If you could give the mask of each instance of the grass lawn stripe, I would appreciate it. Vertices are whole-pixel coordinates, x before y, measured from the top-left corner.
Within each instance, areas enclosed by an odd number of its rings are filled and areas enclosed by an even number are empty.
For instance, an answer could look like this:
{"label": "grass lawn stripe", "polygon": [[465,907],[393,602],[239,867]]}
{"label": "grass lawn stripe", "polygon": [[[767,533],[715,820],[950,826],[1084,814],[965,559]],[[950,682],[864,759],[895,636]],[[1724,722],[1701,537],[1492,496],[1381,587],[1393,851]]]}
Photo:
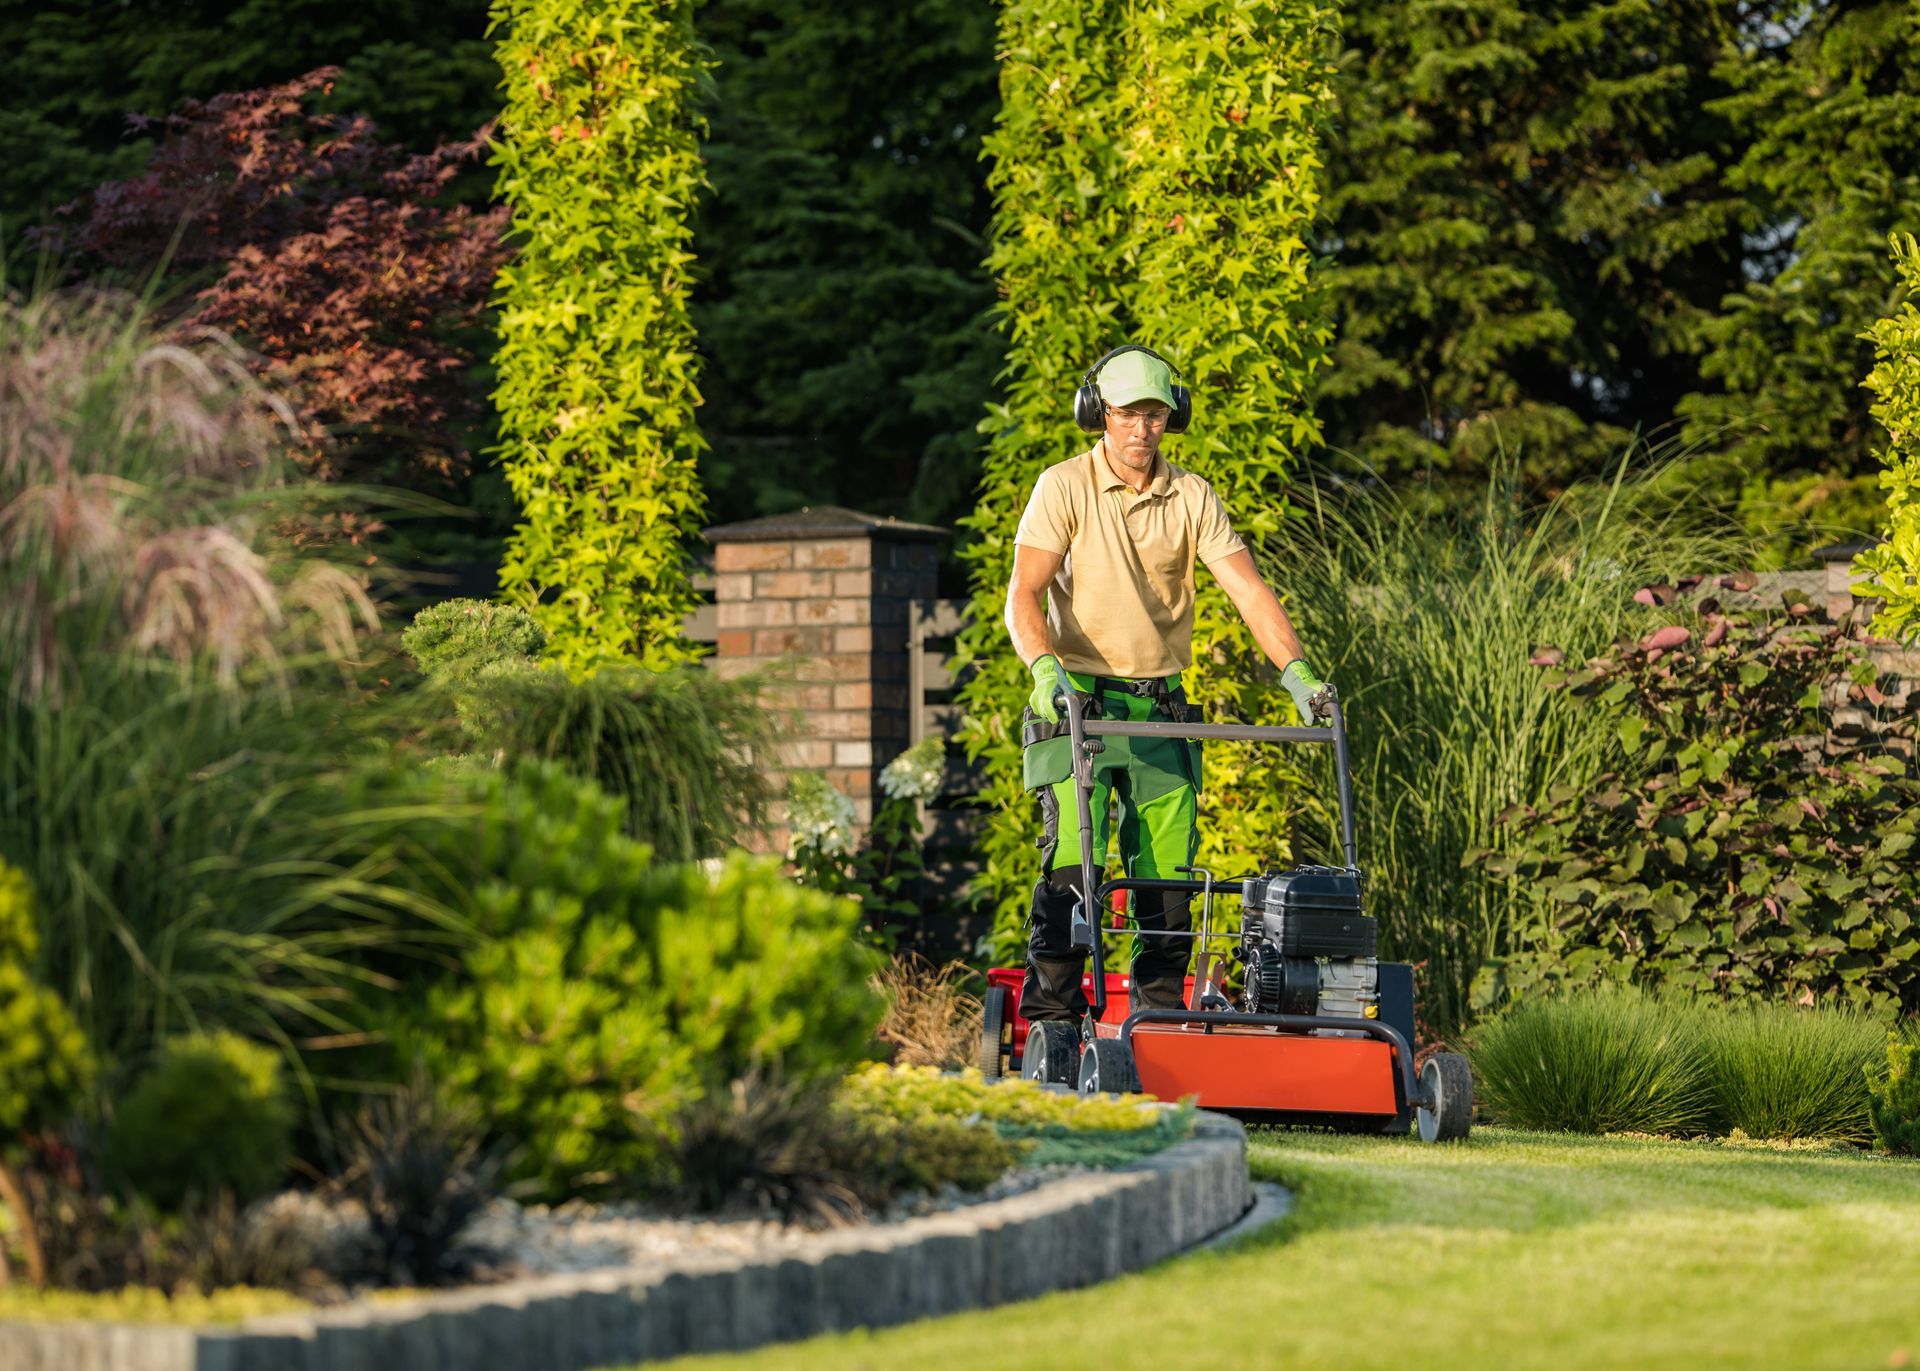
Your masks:
{"label": "grass lawn stripe", "polygon": [[1175,1260],[1102,1286],[874,1333],[836,1335],[744,1354],[680,1359],[673,1368],[963,1368],[968,1371],[1082,1365],[1174,1371],[1205,1367],[1465,1369],[1732,1368],[1920,1368],[1920,1163],[1839,1151],[1793,1151],[1483,1130],[1462,1148],[1313,1134],[1255,1133],[1251,1153],[1254,1175],[1292,1188],[1296,1207],[1283,1222],[1228,1249]]}

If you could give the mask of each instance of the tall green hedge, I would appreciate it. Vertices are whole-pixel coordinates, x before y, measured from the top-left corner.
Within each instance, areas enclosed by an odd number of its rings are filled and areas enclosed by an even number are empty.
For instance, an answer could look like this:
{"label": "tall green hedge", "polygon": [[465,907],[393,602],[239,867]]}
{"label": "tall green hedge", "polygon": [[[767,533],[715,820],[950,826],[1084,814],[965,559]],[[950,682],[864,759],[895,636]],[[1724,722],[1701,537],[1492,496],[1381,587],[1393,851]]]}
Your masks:
{"label": "tall green hedge", "polygon": [[[1008,0],[1001,17],[1002,112],[987,145],[995,210],[991,264],[1002,293],[999,319],[1008,339],[1007,400],[989,411],[990,443],[969,553],[973,608],[961,651],[980,668],[965,692],[968,747],[988,760],[991,816],[976,893],[995,908],[1001,951],[1017,946],[1036,867],[1032,806],[1019,790],[1018,719],[1028,680],[1001,627],[1014,527],[1038,473],[1090,445],[1071,420],[1071,394],[1086,364],[1126,340],[1148,343],[1174,361],[1195,394],[1193,429],[1168,443],[1167,456],[1213,481],[1243,535],[1255,540],[1281,519],[1289,471],[1318,436],[1307,393],[1329,339],[1314,303],[1306,237],[1320,197],[1316,122],[1328,99],[1331,9],[1312,0],[1175,0],[1155,6],[1088,6],[1069,0]],[[1282,719],[1287,699],[1217,586],[1203,573],[1189,694],[1214,719]],[[1289,792],[1232,746],[1209,747],[1201,861],[1228,867],[1285,839]]]}
{"label": "tall green hedge", "polygon": [[1904,297],[1896,312],[1873,327],[1866,335],[1875,348],[1877,364],[1864,383],[1875,399],[1872,412],[1889,433],[1880,481],[1887,492],[1888,524],[1884,541],[1859,559],[1858,569],[1873,578],[1872,592],[1885,601],[1874,620],[1875,631],[1890,637],[1920,637],[1920,306],[1920,243],[1910,234],[1893,238],[1892,247]]}
{"label": "tall green hedge", "polygon": [[499,276],[500,342],[496,402],[501,416],[503,465],[522,512],[501,570],[502,596],[532,612],[549,634],[549,655],[573,671],[621,656],[660,666],[693,655],[680,624],[693,603],[684,540],[697,526],[702,503],[693,460],[703,445],[694,421],[697,365],[688,310],[690,209],[703,180],[692,101],[708,70],[693,33],[694,0],[495,0],[492,23],[507,96],[496,157],[500,193],[512,207],[517,257]]}

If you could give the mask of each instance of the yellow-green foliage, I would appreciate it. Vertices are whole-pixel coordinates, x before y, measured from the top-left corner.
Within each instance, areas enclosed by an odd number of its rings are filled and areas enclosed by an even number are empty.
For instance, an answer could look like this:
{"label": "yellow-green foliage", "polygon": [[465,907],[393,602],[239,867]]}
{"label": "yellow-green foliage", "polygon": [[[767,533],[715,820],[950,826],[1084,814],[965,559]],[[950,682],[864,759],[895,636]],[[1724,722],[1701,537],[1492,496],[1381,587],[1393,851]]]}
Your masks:
{"label": "yellow-green foliage", "polygon": [[1140,1098],[1083,1097],[1044,1089],[1027,1080],[1009,1080],[988,1084],[975,1069],[951,1076],[931,1067],[870,1067],[853,1074],[842,1087],[841,1101],[858,1123],[883,1143],[881,1150],[905,1176],[907,1184],[928,1187],[947,1182],[978,1190],[1018,1160],[1031,1165],[1062,1163],[1098,1166],[1121,1165],[1188,1136],[1192,1125],[1192,1109],[1165,1110],[1147,1106]]}
{"label": "yellow-green foliage", "polygon": [[1920,1040],[1904,1040],[1897,1034],[1889,1033],[1886,1046],[1886,1070],[1878,1077],[1869,1069],[1869,1114],[1874,1134],[1881,1150],[1895,1154],[1920,1155]]}
{"label": "yellow-green foliage", "polygon": [[[1074,0],[1010,0],[1000,18],[1002,112],[987,145],[996,208],[991,266],[1002,288],[1001,323],[1009,338],[1008,396],[984,424],[991,437],[970,554],[974,608],[961,647],[981,668],[966,691],[968,748],[987,757],[993,814],[978,891],[997,908],[1002,949],[1013,945],[1035,875],[1031,806],[1019,790],[1018,718],[1028,682],[1000,627],[1016,520],[1039,472],[1090,445],[1071,420],[1070,398],[1084,368],[1108,348],[1131,340],[1153,346],[1176,364],[1195,395],[1192,431],[1167,441],[1167,457],[1214,482],[1241,534],[1255,541],[1282,517],[1289,471],[1318,437],[1307,394],[1330,336],[1313,303],[1307,237],[1320,197],[1316,120],[1328,101],[1329,8],[1314,0],[1174,0],[1154,5],[1090,8]],[[1219,588],[1203,574],[1188,695],[1213,720],[1286,721],[1290,705]],[[1235,744],[1208,747],[1201,861],[1230,867],[1286,832],[1287,791]],[[1312,624],[1302,626],[1312,661]]]}
{"label": "yellow-green foliage", "polygon": [[703,445],[695,426],[696,359],[688,310],[690,209],[702,181],[692,96],[707,72],[693,35],[694,0],[494,0],[491,20],[506,91],[497,154],[500,193],[512,207],[517,256],[498,277],[501,456],[523,515],[501,569],[502,596],[532,613],[550,635],[549,654],[573,672],[621,656],[660,666],[693,655],[679,628],[693,602],[682,539],[696,527],[702,504],[693,460]]}
{"label": "yellow-green foliage", "polygon": [[1875,344],[1877,364],[1864,382],[1876,398],[1871,412],[1889,432],[1881,481],[1887,493],[1888,525],[1884,541],[1858,558],[1854,569],[1872,578],[1871,584],[1856,586],[1857,593],[1885,598],[1873,621],[1876,632],[1889,637],[1920,637],[1920,307],[1920,243],[1910,234],[1892,238],[1893,254],[1906,295],[1897,313],[1875,325],[1865,336]]}
{"label": "yellow-green foliage", "polygon": [[0,861],[0,1147],[26,1127],[59,1110],[77,1108],[92,1077],[92,1062],[85,1038],[57,994],[34,979],[32,967],[38,946],[35,905],[30,882],[20,870]]}
{"label": "yellow-green foliage", "polygon": [[111,1291],[37,1290],[18,1284],[0,1288],[0,1320],[190,1325],[232,1325],[260,1315],[295,1313],[312,1308],[307,1302],[285,1292],[241,1286],[223,1288],[203,1294],[188,1287],[172,1293],[148,1286],[132,1285]]}
{"label": "yellow-green foliage", "polygon": [[1009,1080],[988,1084],[976,1069],[947,1075],[932,1067],[892,1067],[875,1064],[851,1075],[843,1088],[843,1098],[860,1112],[900,1115],[928,1112],[960,1117],[976,1115],[986,1121],[1031,1130],[1057,1127],[1080,1131],[1129,1131],[1152,1128],[1160,1111],[1142,1107],[1143,1101],[1101,1096],[1088,1098],[1044,1089],[1028,1080]]}
{"label": "yellow-green foliage", "polygon": [[285,1089],[279,1053],[232,1033],[187,1034],[166,1043],[157,1059],[118,1106],[103,1151],[103,1169],[164,1209],[172,1209],[191,1197],[209,1198],[227,1189],[243,1204],[281,1182],[290,1166],[294,1109]]}

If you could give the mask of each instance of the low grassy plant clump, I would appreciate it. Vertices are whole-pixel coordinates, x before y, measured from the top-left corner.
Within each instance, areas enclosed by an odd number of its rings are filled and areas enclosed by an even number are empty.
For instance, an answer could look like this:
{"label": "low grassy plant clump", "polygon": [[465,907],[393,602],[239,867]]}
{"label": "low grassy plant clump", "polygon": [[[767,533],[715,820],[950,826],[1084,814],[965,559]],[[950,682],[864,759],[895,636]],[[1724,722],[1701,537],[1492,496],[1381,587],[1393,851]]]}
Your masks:
{"label": "low grassy plant clump", "polygon": [[1481,1105],[1490,1117],[1514,1127],[1589,1133],[1693,1134],[1705,1129],[1713,1114],[1714,1090],[1698,1018],[1679,1005],[1622,989],[1524,1001],[1478,1028],[1470,1049]]}
{"label": "low grassy plant clump", "polygon": [[1737,1134],[1756,1139],[1833,1141],[1860,1144],[1870,1138],[1869,1092],[1884,1030],[1872,1020],[1842,1007],[1737,1004],[1641,992],[1627,987],[1604,987],[1525,1000],[1481,1024],[1468,1047],[1483,1107],[1492,1119],[1509,1126],[1586,1133],[1634,1133],[1679,1136]]}
{"label": "low grassy plant clump", "polygon": [[1868,1079],[1881,1054],[1885,1031],[1878,1022],[1841,1008],[1813,1010],[1782,1004],[1725,1006],[1709,1003],[1698,1007],[1714,1090],[1713,1128],[1719,1133],[1744,1132],[1748,1137],[1772,1139],[1826,1139],[1864,1145],[1871,1138]]}
{"label": "low grassy plant clump", "polygon": [[720,853],[760,820],[771,794],[763,761],[777,740],[776,720],[761,706],[756,682],[726,680],[698,666],[653,670],[615,662],[578,677],[537,661],[546,646],[546,633],[525,610],[465,599],[446,601],[421,611],[401,637],[425,676],[424,703],[443,708],[452,725],[437,738],[454,750],[504,765],[520,759],[550,760],[624,800],[627,831],[666,861],[684,861]]}

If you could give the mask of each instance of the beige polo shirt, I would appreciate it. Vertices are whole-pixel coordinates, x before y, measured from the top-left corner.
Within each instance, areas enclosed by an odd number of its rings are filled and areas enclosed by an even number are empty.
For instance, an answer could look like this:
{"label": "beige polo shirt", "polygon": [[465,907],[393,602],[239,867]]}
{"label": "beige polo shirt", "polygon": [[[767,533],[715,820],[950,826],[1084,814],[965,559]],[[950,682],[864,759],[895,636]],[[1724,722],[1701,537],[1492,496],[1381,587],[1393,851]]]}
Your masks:
{"label": "beige polo shirt", "polygon": [[1091,451],[1042,471],[1015,533],[1016,544],[1065,555],[1063,565],[1048,589],[1048,627],[1056,656],[1069,671],[1132,678],[1170,675],[1191,666],[1196,561],[1211,564],[1245,549],[1216,493],[1204,479],[1157,456],[1153,477],[1138,495],[1111,468],[1099,443]]}

